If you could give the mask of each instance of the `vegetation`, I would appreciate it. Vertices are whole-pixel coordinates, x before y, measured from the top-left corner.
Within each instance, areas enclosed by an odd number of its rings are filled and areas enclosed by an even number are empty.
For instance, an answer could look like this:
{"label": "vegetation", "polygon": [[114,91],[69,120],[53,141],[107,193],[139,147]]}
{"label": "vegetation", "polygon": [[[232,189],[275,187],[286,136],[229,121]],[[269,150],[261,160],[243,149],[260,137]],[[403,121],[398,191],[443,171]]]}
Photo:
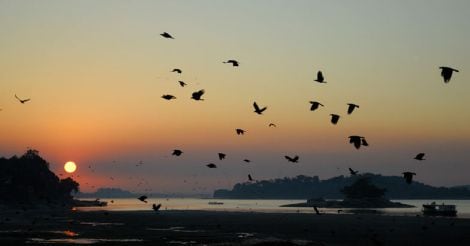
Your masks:
{"label": "vegetation", "polygon": [[385,194],[386,189],[382,189],[370,183],[370,178],[368,177],[361,177],[356,180],[352,185],[344,187],[345,188],[341,189],[341,193],[345,195],[345,199],[352,199],[375,198],[383,198]]}
{"label": "vegetation", "polygon": [[324,180],[320,180],[318,176],[310,177],[301,175],[293,178],[284,178],[252,182],[238,183],[230,190],[216,190],[213,196],[217,198],[252,199],[305,199],[322,197],[332,199],[344,199],[346,195],[341,192],[346,186],[350,186],[358,179],[366,177],[369,179],[370,183],[387,191],[384,196],[389,199],[470,199],[470,189],[462,188],[435,187],[418,182],[414,182],[407,185],[401,176],[384,176],[376,174],[366,173],[366,174],[347,177],[343,175]]}
{"label": "vegetation", "polygon": [[49,170],[49,163],[40,157],[38,151],[30,149],[21,157],[14,156],[9,159],[4,158],[0,158],[0,204],[15,205],[15,204],[36,205],[46,204],[49,205],[65,205],[70,204],[74,201],[71,192],[79,192],[79,184],[70,178],[63,179],[59,179],[54,173]]}

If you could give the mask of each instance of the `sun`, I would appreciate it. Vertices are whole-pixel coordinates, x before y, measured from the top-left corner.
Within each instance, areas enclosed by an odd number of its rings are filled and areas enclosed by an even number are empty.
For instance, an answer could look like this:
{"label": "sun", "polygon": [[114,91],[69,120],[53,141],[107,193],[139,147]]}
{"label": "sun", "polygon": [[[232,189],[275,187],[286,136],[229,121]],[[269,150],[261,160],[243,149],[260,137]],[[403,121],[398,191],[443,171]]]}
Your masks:
{"label": "sun", "polygon": [[69,161],[65,163],[64,168],[67,173],[71,173],[75,172],[76,168],[77,168],[76,164],[72,161]]}

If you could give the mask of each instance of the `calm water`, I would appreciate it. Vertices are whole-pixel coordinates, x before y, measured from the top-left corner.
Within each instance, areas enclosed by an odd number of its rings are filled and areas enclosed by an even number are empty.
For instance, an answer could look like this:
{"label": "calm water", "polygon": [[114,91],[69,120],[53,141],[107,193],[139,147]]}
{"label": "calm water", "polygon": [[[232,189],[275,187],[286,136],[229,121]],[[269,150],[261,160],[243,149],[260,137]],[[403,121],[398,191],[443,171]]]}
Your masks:
{"label": "calm water", "polygon": [[[222,211],[239,211],[244,212],[248,211],[261,212],[302,213],[313,213],[313,208],[294,208],[280,207],[280,205],[305,202],[305,200],[272,200],[216,199],[179,198],[178,198],[149,198],[148,203],[144,203],[136,199],[102,199],[109,202],[107,207],[98,207],[78,208],[84,211],[93,210],[128,211],[141,211],[150,210],[153,203],[162,203],[162,210],[199,210]],[[457,206],[458,213],[458,217],[466,218],[470,218],[470,200],[394,200],[394,201],[416,206],[415,208],[404,208],[378,209],[378,211],[388,214],[407,215],[413,216],[417,214],[421,214],[421,204],[430,203],[434,201],[439,204],[443,203],[448,204],[453,204]],[[337,209],[323,209],[321,211],[325,213],[337,213]],[[209,202],[221,202],[221,205],[210,205]],[[347,208],[342,210],[347,212]],[[110,202],[112,200],[115,202]]]}

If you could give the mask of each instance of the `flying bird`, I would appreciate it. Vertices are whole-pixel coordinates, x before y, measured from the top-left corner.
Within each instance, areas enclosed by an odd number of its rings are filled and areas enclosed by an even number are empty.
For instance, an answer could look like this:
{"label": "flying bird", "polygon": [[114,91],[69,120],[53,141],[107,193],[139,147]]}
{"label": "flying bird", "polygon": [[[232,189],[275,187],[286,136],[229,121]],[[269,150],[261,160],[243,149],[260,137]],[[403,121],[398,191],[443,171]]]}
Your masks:
{"label": "flying bird", "polygon": [[235,60],[229,60],[222,63],[231,63],[233,67],[238,67],[239,66],[239,62]]}
{"label": "flying bird", "polygon": [[202,96],[205,92],[205,90],[203,89],[192,93],[192,95],[191,99],[193,99],[197,101],[200,100],[205,100],[201,98]]}
{"label": "flying bird", "polygon": [[319,106],[322,106],[323,108],[324,105],[318,102],[314,101],[310,101],[311,106],[310,109],[312,111],[316,111],[314,110],[318,109]]}
{"label": "flying bird", "polygon": [[137,198],[137,199],[143,202],[147,203],[146,199],[149,198],[147,196],[143,195]]}
{"label": "flying bird", "polygon": [[159,35],[163,36],[165,38],[174,39],[174,37],[172,37],[169,33],[165,32],[164,32]]}
{"label": "flying bird", "polygon": [[331,123],[335,125],[338,123],[340,116],[336,114],[330,114],[331,116]]}
{"label": "flying bird", "polygon": [[245,132],[245,130],[241,129],[236,129],[237,136],[238,135],[243,135]]}
{"label": "flying bird", "polygon": [[174,151],[173,149],[172,155],[176,156],[180,156],[183,152],[181,150],[177,149],[175,149]]}
{"label": "flying bird", "polygon": [[367,147],[369,145],[365,139],[364,137],[353,135],[354,136],[349,136],[349,143],[352,143],[356,149],[358,149],[362,146],[366,146]]}
{"label": "flying bird", "polygon": [[260,115],[268,108],[266,107],[260,108],[255,101],[253,104],[254,109],[255,108],[254,112]]}
{"label": "flying bird", "polygon": [[314,210],[317,215],[321,215],[321,214],[316,206],[313,206]]}
{"label": "flying bird", "polygon": [[181,87],[183,87],[187,85],[184,81],[178,81]]}
{"label": "flying bird", "polygon": [[357,169],[356,171],[351,168],[349,168],[349,171],[352,176],[354,176],[358,174],[358,173]]}
{"label": "flying bird", "polygon": [[211,163],[210,163],[206,165],[207,167],[212,168],[217,168],[217,166],[215,164]]}
{"label": "flying bird", "polygon": [[348,105],[347,113],[350,114],[353,112],[355,108],[359,108],[359,105],[358,105],[351,103],[346,104]]}
{"label": "flying bird", "polygon": [[179,74],[183,73],[182,72],[182,70],[177,68],[174,69],[170,72],[175,72]]}
{"label": "flying bird", "polygon": [[413,158],[420,161],[425,160],[427,159],[424,159],[425,153],[420,153],[418,154]]}
{"label": "flying bird", "polygon": [[321,71],[318,71],[317,73],[317,77],[314,81],[321,83],[326,83],[326,81],[324,79],[323,75]]}
{"label": "flying bird", "polygon": [[277,125],[273,123],[271,123],[267,126],[272,127],[277,127]]}
{"label": "flying bird", "polygon": [[253,181],[253,179],[251,175],[249,173],[248,176],[249,181]]}
{"label": "flying bird", "polygon": [[252,162],[248,159],[244,159],[243,161],[247,163],[248,163]]}
{"label": "flying bird", "polygon": [[15,97],[20,103],[24,104],[26,102],[30,101],[30,98],[26,99],[20,99],[15,93]]}
{"label": "flying bird", "polygon": [[286,155],[285,158],[289,161],[287,162],[298,163],[299,158],[300,157],[296,155],[295,157],[290,157]]}
{"label": "flying bird", "polygon": [[445,83],[448,83],[450,80],[452,76],[453,72],[458,72],[460,71],[450,67],[439,67],[441,70],[441,75],[443,78]]}
{"label": "flying bird", "polygon": [[226,155],[227,154],[222,153],[218,153],[219,160],[221,160],[225,159]]}
{"label": "flying bird", "polygon": [[417,174],[413,172],[404,172],[402,173],[404,178],[406,182],[406,183],[411,184],[412,182],[413,176]]}
{"label": "flying bird", "polygon": [[166,94],[162,95],[162,98],[168,100],[176,99],[176,97],[172,95]]}
{"label": "flying bird", "polygon": [[161,207],[161,204],[155,205],[157,204],[153,204],[152,207],[153,210],[157,212],[158,212]]}

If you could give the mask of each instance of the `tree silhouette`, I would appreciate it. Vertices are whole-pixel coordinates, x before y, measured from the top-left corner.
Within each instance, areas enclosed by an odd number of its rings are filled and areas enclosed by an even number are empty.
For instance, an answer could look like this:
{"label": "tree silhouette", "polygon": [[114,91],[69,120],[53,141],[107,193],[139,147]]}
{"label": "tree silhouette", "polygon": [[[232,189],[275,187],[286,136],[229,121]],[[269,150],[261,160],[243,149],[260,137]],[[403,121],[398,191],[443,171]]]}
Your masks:
{"label": "tree silhouette", "polygon": [[14,156],[9,159],[4,158],[0,158],[0,204],[32,204],[70,204],[73,200],[71,193],[72,191],[79,192],[79,184],[70,178],[60,180],[54,173],[49,170],[49,163],[42,158],[37,150],[28,149],[25,154],[20,157]]}
{"label": "tree silhouette", "polygon": [[356,180],[352,185],[344,187],[340,192],[344,194],[346,198],[352,199],[371,198],[383,198],[385,193],[386,189],[382,189],[370,183],[370,179],[367,177],[361,177]]}

